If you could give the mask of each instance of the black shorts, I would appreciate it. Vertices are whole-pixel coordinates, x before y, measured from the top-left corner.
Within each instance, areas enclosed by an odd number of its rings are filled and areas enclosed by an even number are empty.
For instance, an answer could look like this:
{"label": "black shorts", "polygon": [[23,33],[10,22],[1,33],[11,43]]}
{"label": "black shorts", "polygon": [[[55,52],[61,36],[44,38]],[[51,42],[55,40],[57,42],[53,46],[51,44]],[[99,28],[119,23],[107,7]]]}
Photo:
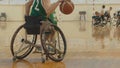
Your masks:
{"label": "black shorts", "polygon": [[24,27],[26,30],[27,34],[39,34],[40,32],[40,25],[41,25],[40,21],[42,21],[42,18],[41,17],[31,16],[25,16],[25,22]]}

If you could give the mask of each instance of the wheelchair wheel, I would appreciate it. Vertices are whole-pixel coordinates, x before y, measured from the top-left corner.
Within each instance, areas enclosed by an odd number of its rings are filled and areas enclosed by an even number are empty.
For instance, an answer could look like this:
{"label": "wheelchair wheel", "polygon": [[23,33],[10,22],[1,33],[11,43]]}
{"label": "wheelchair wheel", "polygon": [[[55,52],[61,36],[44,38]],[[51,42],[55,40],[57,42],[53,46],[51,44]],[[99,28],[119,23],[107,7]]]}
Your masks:
{"label": "wheelchair wheel", "polygon": [[45,52],[46,56],[47,56],[52,60],[56,62],[58,62],[62,61],[66,53],[66,50],[67,46],[65,37],[63,33],[60,28],[55,25],[51,25],[49,26],[54,28],[53,29],[55,33],[54,33],[54,37],[52,37],[52,42],[50,39],[49,41],[49,36],[52,35],[53,35],[52,31],[50,30],[51,31],[46,31],[46,30],[44,27],[41,31],[41,43]]}
{"label": "wheelchair wheel", "polygon": [[29,55],[33,48],[32,44],[30,44],[24,41],[26,40],[34,44],[36,43],[36,41],[37,35],[28,35],[26,32],[26,28],[25,30],[24,25],[21,25],[15,32],[11,40],[11,46],[10,46],[12,54],[14,57],[14,59],[22,59],[26,57],[28,55]]}

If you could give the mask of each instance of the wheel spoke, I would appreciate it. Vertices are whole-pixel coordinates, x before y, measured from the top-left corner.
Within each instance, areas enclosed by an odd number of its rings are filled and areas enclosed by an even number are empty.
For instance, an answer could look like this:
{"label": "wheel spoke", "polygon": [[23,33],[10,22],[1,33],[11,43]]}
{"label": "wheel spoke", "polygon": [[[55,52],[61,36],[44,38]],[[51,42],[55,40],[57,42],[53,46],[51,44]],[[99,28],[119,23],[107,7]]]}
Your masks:
{"label": "wheel spoke", "polygon": [[20,49],[19,50],[14,53],[17,54],[25,50],[29,47],[31,46],[29,45],[25,47]]}

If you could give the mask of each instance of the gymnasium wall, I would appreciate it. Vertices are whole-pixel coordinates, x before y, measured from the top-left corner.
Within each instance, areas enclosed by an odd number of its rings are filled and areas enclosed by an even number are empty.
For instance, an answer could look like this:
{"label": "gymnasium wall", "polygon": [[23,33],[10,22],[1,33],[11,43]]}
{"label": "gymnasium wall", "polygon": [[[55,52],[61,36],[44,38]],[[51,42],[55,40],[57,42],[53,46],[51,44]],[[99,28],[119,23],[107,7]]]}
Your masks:
{"label": "gymnasium wall", "polygon": [[23,21],[24,17],[23,19],[24,13],[24,6],[22,5],[0,5],[0,13],[3,12],[5,12],[7,15],[7,21]]}
{"label": "gymnasium wall", "polygon": [[[61,21],[72,21],[79,20],[79,11],[86,11],[87,13],[86,17],[88,21],[91,21],[91,17],[93,14],[93,5],[91,4],[75,4],[75,8],[72,14],[68,15],[66,15],[62,14],[59,10],[59,6],[56,11],[57,13],[58,19]],[[7,21],[24,21],[24,13],[25,9],[24,11],[24,5],[0,5],[0,12],[6,12],[8,20],[7,18]],[[106,6],[107,10],[111,5],[113,7],[113,11],[111,12],[117,11],[115,10],[119,9],[120,4],[107,4]],[[100,11],[101,9],[101,4],[98,4],[94,6],[96,11]]]}

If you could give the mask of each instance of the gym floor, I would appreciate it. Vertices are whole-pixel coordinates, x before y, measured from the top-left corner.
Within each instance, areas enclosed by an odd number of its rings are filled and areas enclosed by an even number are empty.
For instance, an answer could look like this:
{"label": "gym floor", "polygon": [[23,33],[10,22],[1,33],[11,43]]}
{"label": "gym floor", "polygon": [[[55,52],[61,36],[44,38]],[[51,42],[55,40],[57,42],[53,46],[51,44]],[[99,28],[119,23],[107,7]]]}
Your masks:
{"label": "gym floor", "polygon": [[[13,62],[12,58],[13,58],[10,51],[10,41],[13,34],[17,27],[23,23],[20,22],[6,22],[6,24],[2,22],[1,21],[0,30],[0,47],[0,68],[119,68],[120,66],[120,44],[119,39],[120,35],[118,29],[120,28],[116,29],[113,25],[112,28],[105,26],[107,27],[101,27],[93,28],[91,27],[90,22],[86,22],[86,28],[82,22],[81,26],[82,27],[77,29],[81,32],[80,33],[79,39],[74,38],[72,38],[76,36],[73,36],[71,37],[65,33],[67,41],[67,53],[63,61],[61,62],[57,62],[57,63],[50,60],[46,61],[45,63],[41,63],[41,55],[38,53],[32,53],[29,55],[23,60],[18,60],[15,62]],[[70,23],[79,23],[79,21],[73,21]],[[61,26],[59,27],[65,27],[60,25],[64,25],[68,23],[63,23],[59,25]],[[64,31],[68,29],[68,32],[70,28],[68,28],[62,31]],[[73,24],[72,26],[74,26]]]}

